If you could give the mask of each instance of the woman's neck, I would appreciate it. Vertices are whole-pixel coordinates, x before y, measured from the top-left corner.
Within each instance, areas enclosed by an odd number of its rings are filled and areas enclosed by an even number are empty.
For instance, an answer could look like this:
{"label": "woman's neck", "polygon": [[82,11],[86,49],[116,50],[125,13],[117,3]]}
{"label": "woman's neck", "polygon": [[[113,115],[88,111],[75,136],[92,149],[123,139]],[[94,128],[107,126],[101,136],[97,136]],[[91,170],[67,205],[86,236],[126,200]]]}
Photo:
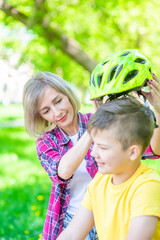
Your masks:
{"label": "woman's neck", "polygon": [[68,129],[63,130],[68,136],[72,136],[77,134],[79,130],[79,122],[78,113],[73,119],[72,123],[68,128]]}

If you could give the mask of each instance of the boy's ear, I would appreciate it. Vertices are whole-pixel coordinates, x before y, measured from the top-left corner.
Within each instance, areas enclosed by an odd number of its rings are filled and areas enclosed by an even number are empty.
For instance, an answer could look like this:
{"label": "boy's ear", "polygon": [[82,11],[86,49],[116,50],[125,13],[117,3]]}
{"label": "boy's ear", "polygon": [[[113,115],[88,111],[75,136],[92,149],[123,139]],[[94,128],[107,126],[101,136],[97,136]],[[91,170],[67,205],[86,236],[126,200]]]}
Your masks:
{"label": "boy's ear", "polygon": [[131,145],[130,148],[129,156],[131,161],[133,161],[139,157],[141,153],[141,147],[138,145]]}

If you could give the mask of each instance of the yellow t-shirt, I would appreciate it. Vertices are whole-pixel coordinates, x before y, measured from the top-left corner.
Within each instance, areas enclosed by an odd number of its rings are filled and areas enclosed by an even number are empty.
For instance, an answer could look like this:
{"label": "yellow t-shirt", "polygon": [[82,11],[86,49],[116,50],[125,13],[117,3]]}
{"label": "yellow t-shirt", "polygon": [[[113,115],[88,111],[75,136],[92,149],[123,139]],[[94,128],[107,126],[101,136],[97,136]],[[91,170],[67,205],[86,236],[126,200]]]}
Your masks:
{"label": "yellow t-shirt", "polygon": [[[95,223],[99,239],[100,240],[125,240],[128,232],[131,219],[138,216],[142,216],[147,215],[156,216],[160,218],[160,176],[151,168],[147,166],[142,162],[140,166],[137,170],[132,177],[125,182],[119,185],[113,185],[111,181],[113,176],[109,175],[103,175],[98,172],[94,178],[88,186],[87,192],[81,204],[83,206],[88,209],[93,211]],[[160,240],[160,221],[159,219],[157,226],[153,239],[154,240]]]}

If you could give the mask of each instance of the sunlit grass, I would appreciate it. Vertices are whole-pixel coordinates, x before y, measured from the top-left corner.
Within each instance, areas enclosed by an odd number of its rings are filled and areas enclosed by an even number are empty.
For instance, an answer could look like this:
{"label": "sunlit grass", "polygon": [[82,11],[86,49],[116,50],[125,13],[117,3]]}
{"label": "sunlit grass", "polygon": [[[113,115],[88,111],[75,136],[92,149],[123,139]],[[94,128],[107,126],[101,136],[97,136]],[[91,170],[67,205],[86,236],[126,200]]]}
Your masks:
{"label": "sunlit grass", "polygon": [[153,168],[160,174],[160,159],[147,159],[144,161],[143,162],[149,166],[151,166]]}
{"label": "sunlit grass", "polygon": [[[42,228],[45,217],[46,211],[46,207],[48,203],[48,198],[50,190],[49,186],[43,190],[43,185],[42,180],[46,179],[42,179],[40,182],[40,178],[33,184],[15,184],[11,186],[4,189],[0,193],[1,218],[0,219],[0,236],[7,240],[10,239],[38,239],[38,235],[42,232]],[[44,196],[43,200],[39,201],[37,197],[40,195]]]}
{"label": "sunlit grass", "polygon": [[[0,236],[3,236],[3,239],[38,239],[38,235],[42,232],[43,225],[45,217],[50,193],[51,183],[47,175],[41,167],[35,151],[35,142],[29,141],[27,134],[26,137],[26,145],[24,140],[23,145],[18,137],[15,141],[12,137],[8,143],[8,151],[7,148],[7,143],[6,138],[3,142],[4,150],[3,148],[3,154],[0,148],[0,172],[0,209],[1,214],[0,223]],[[8,132],[9,129],[3,129],[3,132]],[[38,196],[41,196],[41,201],[40,199]],[[31,149],[28,152],[27,149]],[[34,208],[31,206],[35,206]]]}
{"label": "sunlit grass", "polygon": [[19,105],[13,104],[11,104],[7,106],[5,106],[1,104],[0,105],[0,122],[3,121],[8,120],[6,121],[10,120],[21,119],[23,118],[23,109],[22,104],[17,104]]}
{"label": "sunlit grass", "polygon": [[48,204],[51,186],[51,182],[41,166],[39,161],[37,157],[35,145],[35,140],[30,139],[25,132],[23,127],[18,128],[10,128],[0,129],[0,137],[1,141],[0,150],[0,208],[1,215],[0,222],[0,236],[3,236],[3,240],[14,239],[14,240],[21,239],[37,239],[42,230],[47,208]]}
{"label": "sunlit grass", "polygon": [[[41,166],[38,158],[36,152],[35,140],[31,139],[25,132],[24,127],[4,128],[0,128],[0,240],[7,240],[38,239],[42,231],[48,204],[51,187],[51,181]],[[2,124],[7,121],[23,118],[22,106],[13,106],[8,107],[0,106],[0,123]]]}

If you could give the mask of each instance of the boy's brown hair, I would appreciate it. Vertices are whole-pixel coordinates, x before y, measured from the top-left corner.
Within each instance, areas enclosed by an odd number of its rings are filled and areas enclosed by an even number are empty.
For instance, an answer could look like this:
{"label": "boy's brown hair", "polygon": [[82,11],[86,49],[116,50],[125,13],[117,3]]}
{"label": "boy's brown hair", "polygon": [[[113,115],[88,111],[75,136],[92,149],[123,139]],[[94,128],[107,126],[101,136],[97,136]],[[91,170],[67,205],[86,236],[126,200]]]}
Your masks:
{"label": "boy's brown hair", "polygon": [[152,115],[152,113],[150,109],[144,106],[134,98],[130,96],[128,96],[108,102],[102,105],[91,118],[88,123],[87,129],[90,134],[93,129],[95,134],[97,130],[111,129],[115,133],[116,139],[121,142],[124,151],[130,146],[134,144],[140,144],[142,147],[142,154],[148,146],[151,138],[153,134],[154,126],[154,121]]}

